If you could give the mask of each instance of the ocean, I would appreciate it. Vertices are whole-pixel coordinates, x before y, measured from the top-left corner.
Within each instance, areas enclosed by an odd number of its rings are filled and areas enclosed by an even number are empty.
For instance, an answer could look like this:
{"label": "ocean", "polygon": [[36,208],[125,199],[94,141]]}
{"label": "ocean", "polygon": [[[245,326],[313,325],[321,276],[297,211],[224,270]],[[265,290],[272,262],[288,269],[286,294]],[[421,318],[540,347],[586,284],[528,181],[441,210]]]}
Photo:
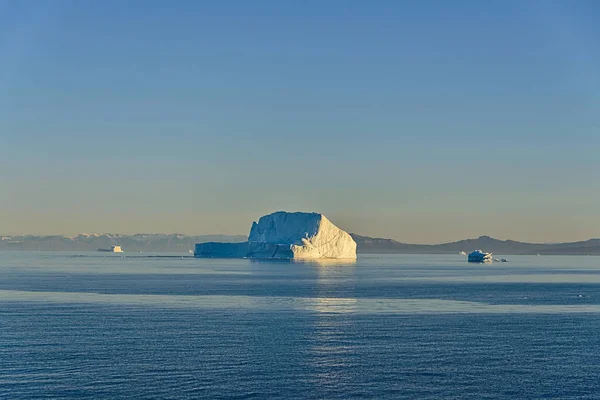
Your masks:
{"label": "ocean", "polygon": [[183,255],[29,252],[0,252],[0,399],[483,399],[600,399],[600,257],[572,256],[505,256],[510,262],[485,265],[468,264],[464,255],[363,255],[354,263],[299,263],[272,261],[196,259]]}

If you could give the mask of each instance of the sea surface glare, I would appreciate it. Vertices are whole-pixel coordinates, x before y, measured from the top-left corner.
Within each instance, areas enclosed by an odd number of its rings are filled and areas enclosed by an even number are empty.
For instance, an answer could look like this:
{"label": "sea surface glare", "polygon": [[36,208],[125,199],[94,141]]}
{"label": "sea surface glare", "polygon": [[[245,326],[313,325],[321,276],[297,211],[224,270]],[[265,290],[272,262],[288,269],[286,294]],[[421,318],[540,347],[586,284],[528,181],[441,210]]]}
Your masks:
{"label": "sea surface glare", "polygon": [[4,252],[0,254],[0,399],[200,399],[404,399],[600,399],[600,257],[566,257],[504,256],[511,262],[486,265],[467,264],[466,257],[429,255],[360,256],[356,263],[302,263],[204,259],[92,253]]}

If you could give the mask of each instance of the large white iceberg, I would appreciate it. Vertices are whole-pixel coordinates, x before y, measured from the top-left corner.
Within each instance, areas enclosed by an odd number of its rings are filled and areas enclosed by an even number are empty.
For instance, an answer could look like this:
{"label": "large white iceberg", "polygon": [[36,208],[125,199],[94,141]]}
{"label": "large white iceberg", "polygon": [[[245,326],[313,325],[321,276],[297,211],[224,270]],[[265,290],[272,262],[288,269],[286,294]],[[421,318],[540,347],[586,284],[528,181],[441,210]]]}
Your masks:
{"label": "large white iceberg", "polygon": [[222,258],[265,258],[288,259],[356,259],[356,243],[348,233],[338,228],[322,214],[297,212],[291,213],[281,211],[261,217],[258,222],[253,222],[247,242],[239,243],[223,243],[213,242],[196,244],[194,253],[195,257]]}

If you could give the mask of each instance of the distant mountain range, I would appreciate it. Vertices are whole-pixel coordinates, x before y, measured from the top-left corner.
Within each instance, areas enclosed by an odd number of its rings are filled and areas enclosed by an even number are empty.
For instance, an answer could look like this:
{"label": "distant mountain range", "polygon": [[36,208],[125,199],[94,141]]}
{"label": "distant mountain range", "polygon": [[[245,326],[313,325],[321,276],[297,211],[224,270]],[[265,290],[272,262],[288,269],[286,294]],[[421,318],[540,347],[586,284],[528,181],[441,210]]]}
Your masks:
{"label": "distant mountain range", "polygon": [[402,243],[391,239],[373,238],[355,234],[351,234],[357,244],[357,252],[362,253],[391,254],[456,254],[462,251],[467,253],[477,249],[501,255],[600,255],[600,239],[592,239],[585,241],[564,243],[542,244],[528,243],[509,240],[499,240],[485,235],[475,239],[468,239],[447,243],[431,245]]}
{"label": "distant mountain range", "polygon": [[[216,241],[223,242],[241,242],[247,240],[246,235],[204,235],[192,236],[177,234],[136,234],[132,235],[110,234],[81,234],[71,237],[57,235],[45,236],[24,235],[20,236],[0,236],[0,250],[64,251],[96,251],[101,248],[109,248],[113,245],[121,246],[124,252],[187,252],[194,249],[196,243]],[[351,234],[357,244],[357,253],[370,254],[457,254],[462,251],[469,252],[478,249],[500,255],[600,255],[600,239],[591,239],[586,241],[566,243],[538,244],[507,240],[503,241],[486,236],[447,243],[431,245],[402,243],[391,239],[375,238],[355,234]]]}
{"label": "distant mountain range", "polygon": [[71,251],[96,251],[101,248],[106,249],[113,245],[121,246],[124,252],[187,252],[194,249],[195,243],[212,241],[235,242],[246,241],[246,235],[206,235],[192,236],[176,234],[136,234],[132,235],[110,234],[81,234],[71,237],[57,235],[47,236],[35,236],[31,235],[19,236],[0,236],[0,250]]}

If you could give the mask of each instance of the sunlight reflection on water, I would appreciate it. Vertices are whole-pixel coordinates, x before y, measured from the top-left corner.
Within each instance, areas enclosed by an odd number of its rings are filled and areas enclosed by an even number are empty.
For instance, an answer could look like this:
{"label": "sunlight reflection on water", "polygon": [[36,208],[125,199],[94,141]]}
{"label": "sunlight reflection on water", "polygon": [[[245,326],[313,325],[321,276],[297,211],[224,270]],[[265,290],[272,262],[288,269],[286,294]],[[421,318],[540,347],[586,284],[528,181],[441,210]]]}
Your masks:
{"label": "sunlight reflection on water", "polygon": [[230,296],[208,295],[204,296],[184,295],[153,295],[105,294],[74,292],[51,292],[0,290],[0,302],[21,302],[30,301],[34,302],[79,303],[152,306],[158,307],[218,309],[233,308],[267,310],[284,310],[311,311],[319,313],[359,313],[363,314],[382,313],[419,314],[443,313],[600,313],[600,304],[561,305],[491,304],[479,302],[434,299],[356,298],[287,297],[275,296]]}

